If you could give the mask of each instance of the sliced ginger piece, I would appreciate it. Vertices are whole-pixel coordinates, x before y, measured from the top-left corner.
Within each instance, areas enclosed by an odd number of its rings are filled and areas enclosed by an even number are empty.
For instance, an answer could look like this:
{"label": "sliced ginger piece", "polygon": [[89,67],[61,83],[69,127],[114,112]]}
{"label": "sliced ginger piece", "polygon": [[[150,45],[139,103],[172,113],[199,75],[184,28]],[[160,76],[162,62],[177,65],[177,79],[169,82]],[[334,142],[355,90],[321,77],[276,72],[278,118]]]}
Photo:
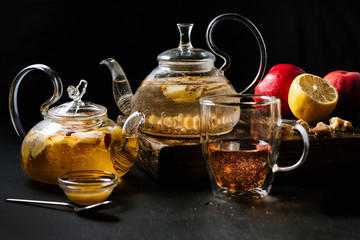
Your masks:
{"label": "sliced ginger piece", "polygon": [[335,131],[344,131],[342,132],[348,131],[353,129],[353,127],[350,121],[344,120],[338,117],[333,117],[329,120],[330,124],[330,128],[334,130]]}
{"label": "sliced ginger piece", "polygon": [[318,122],[315,128],[312,129],[312,130],[315,134],[315,136],[331,136],[331,131],[332,133],[330,126],[322,122]]}

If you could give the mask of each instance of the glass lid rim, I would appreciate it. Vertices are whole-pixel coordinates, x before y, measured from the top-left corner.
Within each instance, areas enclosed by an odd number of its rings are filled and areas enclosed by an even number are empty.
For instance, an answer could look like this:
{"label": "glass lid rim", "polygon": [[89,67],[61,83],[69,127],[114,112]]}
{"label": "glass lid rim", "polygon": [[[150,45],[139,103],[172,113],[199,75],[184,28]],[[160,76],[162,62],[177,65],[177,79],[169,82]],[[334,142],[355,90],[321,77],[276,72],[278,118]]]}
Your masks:
{"label": "glass lid rim", "polygon": [[185,50],[186,49],[177,48],[173,48],[165,51],[157,55],[157,60],[160,61],[164,61],[183,62],[198,62],[215,61],[216,59],[215,55],[212,53],[206,50],[200,48],[196,48],[190,47]]}
{"label": "glass lid rim", "polygon": [[76,113],[72,115],[67,112],[70,109],[64,109],[67,111],[63,112],[56,112],[56,110],[61,109],[59,108],[64,107],[67,105],[71,105],[70,104],[75,102],[73,101],[71,102],[69,102],[61,104],[61,105],[50,108],[46,113],[46,117],[48,118],[57,119],[75,119],[80,120],[91,119],[104,116],[107,115],[107,108],[101,105],[92,103],[87,101],[80,101],[80,102],[85,104],[84,106],[96,107],[93,109],[88,109],[90,110],[86,112],[91,114],[81,114]]}

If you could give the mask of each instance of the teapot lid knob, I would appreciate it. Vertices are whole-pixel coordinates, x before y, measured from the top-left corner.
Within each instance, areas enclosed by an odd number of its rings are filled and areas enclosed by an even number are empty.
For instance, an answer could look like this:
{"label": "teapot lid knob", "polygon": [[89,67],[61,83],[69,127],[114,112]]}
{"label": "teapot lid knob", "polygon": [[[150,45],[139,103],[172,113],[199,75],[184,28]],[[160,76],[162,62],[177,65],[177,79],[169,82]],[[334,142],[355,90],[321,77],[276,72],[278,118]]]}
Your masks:
{"label": "teapot lid knob", "polygon": [[193,48],[191,41],[191,32],[193,28],[194,24],[190,23],[178,23],[177,25],[180,35],[180,43],[178,47],[170,49],[158,55],[157,59],[158,61],[167,62],[180,63],[182,64],[188,62],[215,62],[215,55],[205,50],[198,48]]}
{"label": "teapot lid knob", "polygon": [[[86,91],[87,86],[88,84],[86,80],[82,79],[78,85],[78,86],[74,87],[76,86],[71,85],[67,88],[68,96],[76,102],[80,102],[82,98]],[[82,88],[80,92],[80,90],[81,86]]]}
{"label": "teapot lid knob", "polygon": [[179,30],[180,34],[180,41],[179,48],[183,49],[184,48],[192,48],[191,37],[191,32],[194,24],[190,23],[178,23],[177,26]]}
{"label": "teapot lid knob", "polygon": [[74,100],[52,108],[48,111],[47,116],[53,118],[69,118],[82,120],[87,119],[100,117],[106,115],[107,109],[103,106],[86,101],[82,101],[82,98],[86,91],[88,83],[86,80],[81,80],[77,86],[69,86],[67,89],[69,97]]}

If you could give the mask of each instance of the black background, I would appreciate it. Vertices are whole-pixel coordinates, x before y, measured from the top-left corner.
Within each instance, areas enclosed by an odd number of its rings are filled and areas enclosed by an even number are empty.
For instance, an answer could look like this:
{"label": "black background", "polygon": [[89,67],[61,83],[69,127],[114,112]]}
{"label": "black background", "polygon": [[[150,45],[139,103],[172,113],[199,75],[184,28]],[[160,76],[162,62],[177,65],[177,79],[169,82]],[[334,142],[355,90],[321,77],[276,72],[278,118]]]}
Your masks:
{"label": "black background", "polygon": [[[275,64],[284,63],[294,64],[309,72],[323,77],[329,72],[335,70],[359,71],[360,16],[356,2],[338,1],[241,1],[169,1],[162,3],[155,1],[110,1],[30,0],[2,2],[0,18],[1,29],[0,46],[1,51],[0,84],[0,101],[4,124],[10,124],[8,109],[8,94],[12,80],[21,69],[31,64],[42,63],[54,68],[63,81],[64,91],[70,85],[77,85],[81,78],[90,82],[84,99],[108,107],[110,118],[115,119],[119,113],[112,96],[110,73],[106,67],[98,65],[101,60],[110,57],[116,58],[123,68],[134,91],[141,82],[157,65],[156,55],[164,51],[178,46],[179,36],[176,23],[191,22],[195,24],[192,33],[192,42],[194,47],[206,49],[205,34],[209,22],[218,15],[228,12],[239,13],[252,21],[262,34],[267,47],[268,61],[266,72]],[[231,56],[232,64],[225,74],[238,91],[256,76],[259,60],[259,51],[255,40],[250,31],[237,22],[226,21],[217,26],[214,35],[217,46]],[[52,84],[45,74],[32,72],[24,79],[19,91],[19,101],[20,113],[26,130],[42,119],[39,113],[40,105],[52,95]],[[59,103],[69,101],[65,91]],[[221,66],[222,60],[218,58],[214,65]]]}
{"label": "black background", "polygon": [[[110,74],[107,68],[99,65],[100,60],[110,57],[116,58],[122,66],[134,91],[157,64],[156,56],[167,49],[178,47],[179,37],[176,22],[191,22],[195,24],[192,34],[192,46],[206,49],[205,36],[206,28],[211,20],[222,13],[233,12],[244,15],[256,25],[262,34],[267,47],[268,61],[266,72],[275,64],[284,63],[295,64],[310,73],[323,76],[334,70],[360,71],[360,16],[357,1],[290,1],[286,0],[264,1],[168,1],[161,3],[150,1],[143,3],[133,0],[119,1],[23,0],[7,0],[0,3],[0,107],[1,113],[0,147],[2,166],[0,190],[2,213],[1,232],[10,238],[68,239],[86,236],[90,239],[123,236],[132,239],[195,238],[270,239],[355,239],[358,235],[359,197],[354,193],[353,184],[357,182],[358,168],[353,161],[331,165],[324,168],[321,161],[308,162],[321,170],[306,175],[278,174],[271,196],[264,201],[245,204],[217,204],[209,189],[184,190],[162,189],[137,168],[133,168],[125,177],[124,184],[111,196],[119,202],[104,214],[100,214],[91,219],[80,218],[73,213],[6,203],[4,198],[11,197],[67,201],[60,189],[42,185],[29,179],[21,169],[18,159],[20,140],[12,129],[8,109],[8,96],[11,83],[18,72],[29,64],[42,63],[55,69],[62,79],[65,90],[70,85],[77,85],[81,78],[90,82],[84,99],[106,106],[113,120],[120,113],[113,100]],[[249,31],[238,22],[225,22],[217,26],[214,38],[217,45],[231,56],[232,64],[225,74],[238,91],[255,76],[259,61],[259,53],[255,40]],[[44,73],[30,72],[20,86],[19,97],[20,114],[26,130],[42,119],[39,110],[42,103],[52,96],[52,83]],[[65,91],[60,102],[70,101]],[[217,58],[216,67],[221,66],[222,60]]]}

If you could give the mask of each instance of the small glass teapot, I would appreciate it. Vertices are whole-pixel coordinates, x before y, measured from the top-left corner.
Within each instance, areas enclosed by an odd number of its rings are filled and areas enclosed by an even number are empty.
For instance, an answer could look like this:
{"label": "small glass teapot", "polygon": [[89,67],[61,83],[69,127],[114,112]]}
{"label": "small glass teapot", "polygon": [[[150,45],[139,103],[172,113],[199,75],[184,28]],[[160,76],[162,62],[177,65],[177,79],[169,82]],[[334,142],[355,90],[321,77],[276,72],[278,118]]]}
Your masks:
{"label": "small glass teapot", "polygon": [[[137,112],[131,114],[122,128],[113,121],[107,117],[107,109],[100,105],[81,100],[86,90],[87,84],[86,80],[81,80],[77,87],[71,86],[67,89],[71,101],[49,109],[50,105],[54,104],[61,97],[63,89],[61,79],[53,69],[45,65],[35,64],[25,68],[17,75],[12,84],[10,91],[9,104],[12,123],[18,135],[23,139],[20,157],[23,170],[31,178],[44,183],[57,184],[59,176],[69,171],[86,170],[97,170],[108,171],[116,174],[120,177],[126,173],[134,163],[138,152],[137,128],[144,120],[144,114]],[[20,121],[17,104],[17,94],[19,85],[26,74],[35,69],[44,71],[52,79],[54,87],[54,95],[41,106],[41,114],[44,119],[34,126],[27,134]]]}
{"label": "small glass teapot", "polygon": [[[221,21],[230,19],[239,21],[246,25],[252,32],[256,38],[260,49],[260,65],[256,78],[241,93],[249,92],[253,89],[263,76],[266,64],[266,51],[265,44],[260,33],[254,25],[247,19],[239,14],[227,13],[217,17],[209,24],[207,32],[207,43],[211,50],[226,61],[220,69],[214,67],[215,55],[208,51],[193,47],[191,41],[190,35],[194,24],[177,24],[180,34],[180,43],[178,47],[171,49],[160,54],[157,58],[159,65],[148,75],[134,94],[131,89],[129,83],[125,74],[118,62],[111,58],[102,61],[101,64],[105,64],[109,68],[111,72],[113,83],[113,93],[117,104],[121,112],[126,115],[136,111],[144,113],[146,117],[145,122],[139,129],[143,132],[154,135],[173,137],[199,137],[199,115],[200,105],[198,100],[202,97],[206,96],[224,94],[236,94],[235,90],[229,81],[224,75],[224,71],[230,66],[230,60],[229,56],[219,50],[214,44],[212,37],[212,33],[215,26]],[[216,120],[221,124],[228,125],[226,115],[221,119]]]}

